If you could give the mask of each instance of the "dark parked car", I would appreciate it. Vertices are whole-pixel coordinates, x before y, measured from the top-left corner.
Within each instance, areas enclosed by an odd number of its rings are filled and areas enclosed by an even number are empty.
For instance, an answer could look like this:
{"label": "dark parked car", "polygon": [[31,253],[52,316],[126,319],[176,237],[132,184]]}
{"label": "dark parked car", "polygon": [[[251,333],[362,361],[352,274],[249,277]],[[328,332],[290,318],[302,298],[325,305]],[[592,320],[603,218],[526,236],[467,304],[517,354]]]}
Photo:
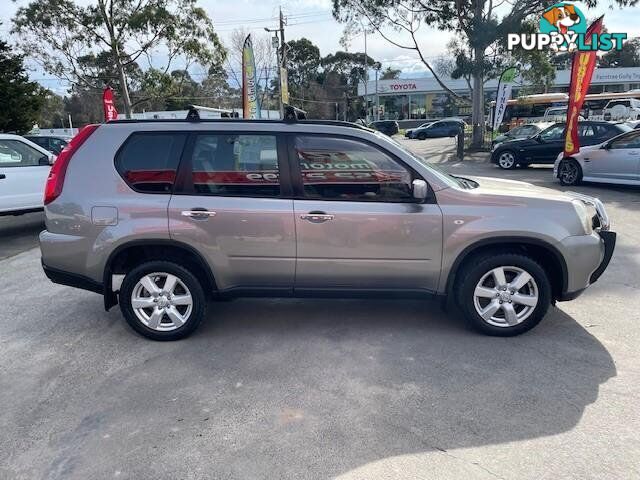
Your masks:
{"label": "dark parked car", "polygon": [[465,124],[462,120],[456,119],[451,119],[447,120],[442,120],[434,122],[427,126],[414,129],[411,134],[411,138],[422,140],[429,138],[452,137],[456,136],[460,131],[464,129]]}
{"label": "dark parked car", "polygon": [[532,137],[551,125],[553,124],[549,122],[550,123],[534,123],[521,125],[510,130],[496,137],[493,141],[494,146],[505,141],[528,138]]}
{"label": "dark parked car", "polygon": [[[491,161],[504,169],[512,169],[518,165],[525,166],[532,164],[553,164],[564,146],[566,123],[556,123],[531,138],[507,141],[497,145],[492,149]],[[631,127],[622,123],[611,123],[603,121],[581,121],[578,125],[578,138],[581,146],[596,145],[625,132],[630,131]]]}
{"label": "dark parked car", "polygon": [[23,137],[57,155],[61,152],[64,147],[68,144],[71,138],[67,137],[50,135],[27,135]]}
{"label": "dark parked car", "polygon": [[399,125],[397,121],[393,120],[382,120],[380,121],[375,121],[370,124],[370,127],[383,133],[389,136],[393,136],[399,132]]}

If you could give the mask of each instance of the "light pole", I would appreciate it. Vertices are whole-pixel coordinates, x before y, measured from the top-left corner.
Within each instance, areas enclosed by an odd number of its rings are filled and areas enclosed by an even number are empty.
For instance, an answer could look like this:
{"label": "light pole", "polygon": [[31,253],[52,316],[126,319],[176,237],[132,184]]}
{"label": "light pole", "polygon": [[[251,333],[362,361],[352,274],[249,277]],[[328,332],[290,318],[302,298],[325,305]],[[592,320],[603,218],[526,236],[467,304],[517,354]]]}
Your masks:
{"label": "light pole", "polygon": [[374,67],[376,73],[375,80],[375,84],[376,106],[376,117],[375,115],[376,120],[380,120],[380,107],[379,96],[378,83],[379,73],[382,66],[380,62],[377,62]]}
{"label": "light pole", "polygon": [[363,31],[364,37],[364,83],[365,117],[365,122],[368,123],[369,110],[368,99],[368,65],[367,42],[367,31],[361,18],[360,23]]}

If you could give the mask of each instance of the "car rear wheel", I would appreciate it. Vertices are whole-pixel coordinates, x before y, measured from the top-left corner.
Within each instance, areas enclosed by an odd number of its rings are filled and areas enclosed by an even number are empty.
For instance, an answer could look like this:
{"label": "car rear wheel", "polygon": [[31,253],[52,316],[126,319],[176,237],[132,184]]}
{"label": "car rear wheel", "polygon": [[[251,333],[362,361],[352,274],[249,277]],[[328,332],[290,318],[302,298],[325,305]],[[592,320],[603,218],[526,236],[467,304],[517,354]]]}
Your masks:
{"label": "car rear wheel", "polygon": [[516,158],[514,152],[509,150],[505,150],[499,154],[497,163],[500,168],[505,169],[513,169],[517,166]]}
{"label": "car rear wheel", "polygon": [[560,163],[558,167],[558,177],[560,181],[561,185],[568,186],[572,186],[577,185],[581,182],[582,178],[582,170],[580,166],[576,160],[572,159],[563,159]]}
{"label": "car rear wheel", "polygon": [[154,340],[175,340],[186,337],[196,329],[205,315],[206,301],[202,287],[196,277],[188,270],[172,262],[160,261],[149,261],[133,269],[125,277],[119,295],[119,301],[122,313],[129,325],[141,335]]}
{"label": "car rear wheel", "polygon": [[528,331],[539,323],[549,308],[551,297],[551,286],[546,272],[535,260],[525,255],[508,253],[489,255],[474,259],[460,272],[457,284],[458,303],[467,321],[477,330],[487,335],[500,336],[514,336]]}

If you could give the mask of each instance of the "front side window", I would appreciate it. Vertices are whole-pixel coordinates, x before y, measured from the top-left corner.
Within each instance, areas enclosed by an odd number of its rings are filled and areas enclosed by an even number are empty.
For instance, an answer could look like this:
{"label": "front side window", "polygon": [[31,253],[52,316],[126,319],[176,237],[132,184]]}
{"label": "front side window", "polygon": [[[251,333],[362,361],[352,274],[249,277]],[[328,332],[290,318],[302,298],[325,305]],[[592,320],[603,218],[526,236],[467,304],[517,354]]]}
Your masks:
{"label": "front side window", "polygon": [[48,161],[48,156],[28,145],[18,140],[0,140],[0,167],[24,167],[41,165],[41,158],[45,160],[42,163],[46,165]]}
{"label": "front side window", "polygon": [[549,128],[541,133],[541,138],[545,141],[555,141],[563,139],[564,125],[560,124],[561,125],[556,125]]}
{"label": "front side window", "polygon": [[412,173],[386,153],[371,145],[355,140],[324,136],[298,136],[295,140],[295,151],[300,168],[305,197],[312,199],[353,201],[408,202],[414,201],[412,193]]}
{"label": "front side window", "polygon": [[159,193],[170,193],[176,178],[177,169],[187,135],[183,133],[164,132],[160,133],[150,132],[138,132],[129,137],[118,154],[116,160],[116,168],[122,177],[131,188],[140,192]]}
{"label": "front side window", "polygon": [[640,148],[640,131],[636,132],[633,132],[620,137],[612,141],[610,145],[610,149],[629,149]]}
{"label": "front side window", "polygon": [[198,134],[195,141],[191,161],[191,177],[194,193],[204,195],[262,197],[278,197],[280,193],[280,186],[276,136],[259,134],[228,134]]}

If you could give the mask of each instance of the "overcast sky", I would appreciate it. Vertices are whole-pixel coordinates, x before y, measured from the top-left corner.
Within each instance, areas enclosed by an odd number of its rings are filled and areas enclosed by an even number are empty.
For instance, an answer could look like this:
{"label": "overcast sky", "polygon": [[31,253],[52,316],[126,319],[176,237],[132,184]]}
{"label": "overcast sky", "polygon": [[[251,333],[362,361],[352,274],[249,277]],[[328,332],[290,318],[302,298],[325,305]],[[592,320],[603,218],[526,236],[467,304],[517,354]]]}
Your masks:
{"label": "overcast sky", "polygon": [[[343,49],[339,43],[343,26],[334,20],[331,14],[331,0],[199,0],[199,4],[205,9],[213,20],[219,34],[223,41],[227,40],[232,30],[242,27],[251,29],[254,35],[268,35],[262,28],[276,26],[279,6],[287,16],[286,40],[297,39],[306,37],[319,47],[322,55]],[[370,34],[367,39],[369,55],[383,64],[383,68],[389,66],[401,69],[404,77],[425,76],[425,68],[417,59],[414,52],[403,50],[390,44],[376,34]],[[629,38],[640,35],[640,7],[611,8],[608,3],[602,2],[600,8],[587,10],[581,2],[576,2],[589,19],[605,13],[605,24],[610,32],[626,32]],[[426,57],[433,58],[444,53],[450,34],[423,27],[418,35],[422,45],[426,45],[423,51]],[[11,19],[19,6],[28,4],[28,0],[0,0],[0,36],[7,39],[11,25]],[[60,93],[64,92],[64,84],[39,71],[33,71],[31,75],[45,86]],[[364,38],[361,34],[351,41],[350,51],[364,51]],[[91,0],[75,0],[80,4]]]}

